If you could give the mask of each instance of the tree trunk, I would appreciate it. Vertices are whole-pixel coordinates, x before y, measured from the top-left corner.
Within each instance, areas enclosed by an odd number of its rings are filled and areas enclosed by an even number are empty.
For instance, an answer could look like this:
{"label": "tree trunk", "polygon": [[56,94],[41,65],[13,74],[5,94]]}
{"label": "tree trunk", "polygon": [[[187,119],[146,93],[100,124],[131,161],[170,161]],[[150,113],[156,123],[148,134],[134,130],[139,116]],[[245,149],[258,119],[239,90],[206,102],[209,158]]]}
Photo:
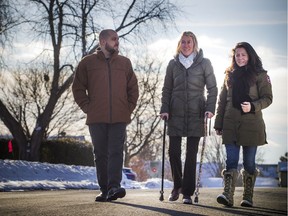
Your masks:
{"label": "tree trunk", "polygon": [[31,141],[30,145],[30,149],[29,160],[32,161],[40,161],[40,149],[43,135],[42,135],[40,131],[34,132],[36,131],[34,131]]}
{"label": "tree trunk", "polygon": [[19,150],[19,159],[23,160],[27,160],[26,154],[26,150],[27,140],[22,127],[15,119],[8,110],[1,100],[0,101],[0,117],[3,122],[5,125],[10,131],[12,135],[15,139],[17,143]]}
{"label": "tree trunk", "polygon": [[130,157],[130,155],[129,154],[125,154],[124,159],[124,165],[125,167],[129,167]]}
{"label": "tree trunk", "polygon": [[25,136],[17,135],[12,133],[13,136],[15,140],[18,147],[19,155],[17,156],[19,160],[28,160],[27,155],[26,147],[27,145],[27,141]]}

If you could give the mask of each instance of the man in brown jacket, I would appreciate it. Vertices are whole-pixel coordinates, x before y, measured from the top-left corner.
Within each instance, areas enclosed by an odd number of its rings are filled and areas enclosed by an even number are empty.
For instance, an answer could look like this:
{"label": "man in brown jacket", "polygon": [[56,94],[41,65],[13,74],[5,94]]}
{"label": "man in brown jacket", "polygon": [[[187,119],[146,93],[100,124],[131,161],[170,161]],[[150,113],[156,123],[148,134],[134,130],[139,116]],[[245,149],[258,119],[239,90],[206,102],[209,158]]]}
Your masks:
{"label": "man in brown jacket", "polygon": [[131,120],[131,114],[136,106],[139,94],[138,86],[138,82],[132,67],[131,61],[127,58],[118,54],[119,38],[116,32],[110,29],[105,29],[99,33],[100,49],[90,55],[85,56],[80,62],[77,68],[75,77],[73,82],[72,89],[75,101],[87,116],[86,123],[88,126],[94,148],[93,152],[95,161],[97,177],[101,193],[97,196],[95,201],[109,201],[124,197],[126,193],[125,189],[120,187],[122,177],[123,155],[123,148],[126,135],[126,126]]}

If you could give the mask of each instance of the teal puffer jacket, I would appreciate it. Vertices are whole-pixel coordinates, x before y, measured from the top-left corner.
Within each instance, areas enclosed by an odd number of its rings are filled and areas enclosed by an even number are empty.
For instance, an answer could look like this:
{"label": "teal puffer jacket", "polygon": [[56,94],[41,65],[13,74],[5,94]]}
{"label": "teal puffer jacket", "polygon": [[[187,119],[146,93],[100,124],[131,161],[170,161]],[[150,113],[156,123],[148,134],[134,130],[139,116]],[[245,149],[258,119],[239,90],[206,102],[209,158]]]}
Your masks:
{"label": "teal puffer jacket", "polygon": [[[169,113],[168,128],[167,134],[170,136],[175,136],[188,137],[192,136],[196,137],[200,137],[204,135],[204,113],[207,111],[214,113],[216,104],[218,90],[213,68],[209,59],[203,57],[203,52],[201,48],[197,55],[194,59],[194,63],[187,69],[180,63],[178,55],[169,62],[166,72],[166,74],[162,91],[162,104],[160,113]],[[207,100],[205,96],[205,86],[207,90]]]}

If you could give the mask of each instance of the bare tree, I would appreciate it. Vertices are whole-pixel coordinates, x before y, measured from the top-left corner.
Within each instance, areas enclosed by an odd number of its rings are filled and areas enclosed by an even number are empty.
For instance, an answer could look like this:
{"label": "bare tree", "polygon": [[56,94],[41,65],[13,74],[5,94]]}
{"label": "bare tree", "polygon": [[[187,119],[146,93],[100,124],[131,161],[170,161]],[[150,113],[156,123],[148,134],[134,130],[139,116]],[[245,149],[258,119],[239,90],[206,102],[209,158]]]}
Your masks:
{"label": "bare tree", "polygon": [[[51,42],[51,46],[52,52],[48,49],[44,51],[49,55],[51,54],[52,66],[52,74],[49,80],[50,84],[49,97],[43,107],[38,112],[35,117],[35,125],[32,126],[31,135],[31,139],[27,140],[21,124],[13,114],[6,102],[0,99],[0,117],[15,139],[20,149],[20,159],[27,159],[35,161],[39,161],[39,151],[42,140],[46,133],[54,113],[55,107],[58,101],[71,85],[74,74],[74,66],[80,58],[90,51],[88,49],[97,39],[96,34],[99,30],[101,25],[96,26],[95,19],[100,20],[102,14],[107,16],[113,13],[112,21],[114,22],[116,31],[118,32],[121,38],[129,40],[129,36],[133,34],[138,35],[157,21],[165,26],[167,21],[173,21],[177,8],[167,0],[153,0],[149,1],[143,0],[134,0],[129,4],[124,0],[121,5],[117,0],[117,6],[121,7],[121,11],[111,10],[116,6],[116,1],[84,0],[79,1],[75,0],[29,0],[33,5],[28,5],[31,17],[29,21],[35,24],[33,30],[45,39]],[[26,152],[27,147],[31,148],[29,159]],[[157,119],[151,122],[157,125]],[[63,72],[66,76],[62,76]],[[87,44],[90,40],[90,45]]]}
{"label": "bare tree", "polygon": [[[206,171],[210,173],[211,176],[216,176],[220,177],[222,171],[225,167],[225,158],[226,156],[224,146],[222,143],[222,137],[217,135],[216,134],[215,132],[211,132],[211,136],[207,136],[207,142],[204,151],[204,161],[203,161],[206,165]],[[199,152],[203,151],[202,150],[202,141],[200,141],[200,147]]]}
{"label": "bare tree", "polygon": [[14,4],[11,4],[11,1],[7,0],[0,0],[0,51],[0,70],[4,69],[3,68],[5,63],[3,57],[4,50],[7,44],[11,46],[13,39],[13,31],[15,27],[23,23],[24,21],[21,17],[21,12],[16,9]]}
{"label": "bare tree", "polygon": [[136,71],[138,79],[140,95],[135,109],[132,116],[132,121],[127,130],[127,141],[124,150],[125,155],[124,160],[124,165],[128,166],[131,158],[141,153],[143,159],[146,152],[146,159],[151,159],[155,158],[155,154],[157,154],[159,146],[159,142],[158,140],[162,137],[162,133],[158,126],[161,120],[159,117],[159,105],[160,99],[159,88],[160,78],[161,64],[154,61],[150,61],[150,63],[148,59],[141,64],[136,66]]}
{"label": "bare tree", "polygon": [[[16,121],[20,123],[19,126],[25,135],[26,140],[30,141],[33,127],[36,123],[36,118],[44,109],[50,94],[51,83],[49,81],[49,69],[47,68],[36,67],[24,70],[19,69],[8,74],[2,75],[0,82],[1,87],[0,93],[2,100],[5,101],[7,107]],[[57,134],[63,133],[66,130],[77,120],[81,119],[81,114],[77,106],[73,100],[71,89],[68,89],[59,99],[54,109],[49,126],[45,129],[44,138],[47,138],[52,131],[57,132]]]}
{"label": "bare tree", "polygon": [[2,47],[4,46],[6,41],[8,38],[8,34],[10,29],[19,24],[19,22],[15,16],[16,15],[15,12],[16,12],[11,3],[11,0],[9,3],[9,0],[1,0],[0,3],[0,43]]}

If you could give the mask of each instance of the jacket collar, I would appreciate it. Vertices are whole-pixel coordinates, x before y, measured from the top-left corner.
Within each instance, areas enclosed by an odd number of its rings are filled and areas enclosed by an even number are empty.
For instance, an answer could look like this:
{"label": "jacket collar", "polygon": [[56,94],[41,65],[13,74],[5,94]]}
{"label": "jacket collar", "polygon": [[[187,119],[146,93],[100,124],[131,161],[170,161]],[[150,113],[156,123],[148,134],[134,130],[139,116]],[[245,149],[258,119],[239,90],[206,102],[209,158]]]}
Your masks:
{"label": "jacket collar", "polygon": [[[104,59],[106,59],[106,58],[103,52],[99,47],[96,51],[96,54],[100,57]],[[119,51],[116,51],[111,55],[110,59],[112,59],[116,57],[119,53]]]}
{"label": "jacket collar", "polygon": [[[199,49],[199,51],[196,56],[195,55],[194,61],[192,65],[195,65],[201,62],[203,58],[203,50],[201,49]],[[175,57],[174,55],[174,61],[177,62],[177,63],[182,65],[179,60],[179,55],[178,53]]]}

